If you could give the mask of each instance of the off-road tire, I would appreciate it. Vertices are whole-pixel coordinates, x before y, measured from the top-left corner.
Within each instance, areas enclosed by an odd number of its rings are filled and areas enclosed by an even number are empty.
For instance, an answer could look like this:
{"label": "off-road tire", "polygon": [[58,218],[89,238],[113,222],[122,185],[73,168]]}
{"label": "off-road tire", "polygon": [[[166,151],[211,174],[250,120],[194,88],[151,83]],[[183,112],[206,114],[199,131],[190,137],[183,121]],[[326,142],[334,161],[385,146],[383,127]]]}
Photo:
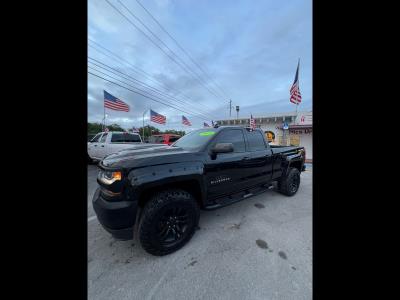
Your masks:
{"label": "off-road tire", "polygon": [[[172,253],[183,247],[192,237],[198,225],[200,212],[199,207],[194,197],[189,193],[183,190],[177,189],[170,189],[155,193],[144,207],[141,216],[138,228],[138,234],[139,240],[144,250],[153,255],[160,256]],[[172,245],[164,245],[159,236],[160,232],[159,226],[168,211],[175,209],[187,211],[188,217],[187,216],[188,223],[186,229],[183,233],[181,238]]]}
{"label": "off-road tire", "polygon": [[296,168],[289,168],[286,174],[286,176],[282,177],[278,182],[278,191],[283,194],[287,196],[292,196],[296,194],[299,188],[300,184],[300,173],[298,169]]}

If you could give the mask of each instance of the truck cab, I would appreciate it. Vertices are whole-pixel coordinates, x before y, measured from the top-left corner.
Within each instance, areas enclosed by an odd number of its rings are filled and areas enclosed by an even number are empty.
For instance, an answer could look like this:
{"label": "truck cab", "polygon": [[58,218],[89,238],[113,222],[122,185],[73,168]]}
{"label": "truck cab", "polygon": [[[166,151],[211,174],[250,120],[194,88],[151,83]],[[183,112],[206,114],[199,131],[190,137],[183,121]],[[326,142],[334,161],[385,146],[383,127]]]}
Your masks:
{"label": "truck cab", "polygon": [[101,132],[94,136],[88,143],[88,155],[91,160],[100,160],[104,158],[108,155],[127,148],[132,147],[132,145],[142,144],[142,140],[139,134],[135,133],[131,133],[118,131],[112,131],[108,132]]}

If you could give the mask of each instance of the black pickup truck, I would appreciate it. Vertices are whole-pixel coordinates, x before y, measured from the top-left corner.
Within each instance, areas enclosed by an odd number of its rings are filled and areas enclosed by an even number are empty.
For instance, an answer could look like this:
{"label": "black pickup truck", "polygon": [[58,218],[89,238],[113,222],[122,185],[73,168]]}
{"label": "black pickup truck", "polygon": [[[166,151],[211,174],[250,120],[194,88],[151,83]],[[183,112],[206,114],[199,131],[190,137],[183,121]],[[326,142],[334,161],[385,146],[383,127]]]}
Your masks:
{"label": "black pickup truck", "polygon": [[278,191],[288,196],[293,196],[298,190],[300,183],[300,174],[304,169],[305,152],[303,147],[290,147],[270,146],[261,130],[230,126],[223,126],[218,128],[211,128],[196,130],[184,136],[170,146],[154,147],[150,146],[138,149],[126,149],[108,156],[98,164],[100,169],[97,180],[99,186],[93,198],[93,207],[102,226],[116,238],[125,240],[133,238],[135,224],[138,237],[143,248],[152,255],[164,255],[178,250],[190,240],[198,226],[200,209],[215,209],[263,192],[268,189],[273,181],[277,182]]}

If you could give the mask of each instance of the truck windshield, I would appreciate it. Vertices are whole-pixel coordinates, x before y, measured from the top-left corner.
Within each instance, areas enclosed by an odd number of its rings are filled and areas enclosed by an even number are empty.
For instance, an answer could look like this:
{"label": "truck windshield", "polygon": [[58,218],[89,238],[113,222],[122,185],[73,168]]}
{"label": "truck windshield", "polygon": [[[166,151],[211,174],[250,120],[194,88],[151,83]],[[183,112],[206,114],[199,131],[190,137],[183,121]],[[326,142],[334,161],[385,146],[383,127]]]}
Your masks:
{"label": "truck windshield", "polygon": [[211,138],[215,135],[216,131],[217,130],[212,128],[210,129],[202,129],[191,132],[178,139],[174,144],[171,145],[174,147],[180,147],[187,150],[197,150],[206,145]]}

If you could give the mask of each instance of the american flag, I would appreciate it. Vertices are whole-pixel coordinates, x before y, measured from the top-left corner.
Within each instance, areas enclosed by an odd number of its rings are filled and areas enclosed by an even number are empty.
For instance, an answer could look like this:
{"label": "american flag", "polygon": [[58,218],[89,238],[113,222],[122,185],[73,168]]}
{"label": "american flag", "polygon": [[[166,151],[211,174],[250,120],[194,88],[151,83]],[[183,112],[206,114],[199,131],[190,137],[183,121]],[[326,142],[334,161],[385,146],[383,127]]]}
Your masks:
{"label": "american flag", "polygon": [[134,126],[132,128],[132,132],[139,132],[139,129]]}
{"label": "american flag", "polygon": [[191,126],[192,125],[190,121],[184,116],[182,114],[182,124],[184,125]]}
{"label": "american flag", "polygon": [[291,102],[298,105],[300,102],[301,104],[301,94],[299,88],[298,72],[299,72],[299,60],[296,72],[294,81],[292,86],[290,90],[290,102]]}
{"label": "american flag", "polygon": [[166,122],[166,117],[151,110],[150,111],[150,119],[151,121],[159,124],[164,124],[165,126]]}
{"label": "american flag", "polygon": [[204,122],[204,127],[210,127],[210,125],[208,123]]}
{"label": "american flag", "polygon": [[109,132],[109,129],[106,127],[104,130],[104,132]]}
{"label": "american flag", "polygon": [[255,120],[252,116],[251,114],[250,123],[250,127],[253,131],[256,127],[256,125]]}
{"label": "american flag", "polygon": [[104,90],[104,107],[107,108],[114,110],[121,111],[129,112],[129,107],[126,103],[119,99],[113,96]]}

